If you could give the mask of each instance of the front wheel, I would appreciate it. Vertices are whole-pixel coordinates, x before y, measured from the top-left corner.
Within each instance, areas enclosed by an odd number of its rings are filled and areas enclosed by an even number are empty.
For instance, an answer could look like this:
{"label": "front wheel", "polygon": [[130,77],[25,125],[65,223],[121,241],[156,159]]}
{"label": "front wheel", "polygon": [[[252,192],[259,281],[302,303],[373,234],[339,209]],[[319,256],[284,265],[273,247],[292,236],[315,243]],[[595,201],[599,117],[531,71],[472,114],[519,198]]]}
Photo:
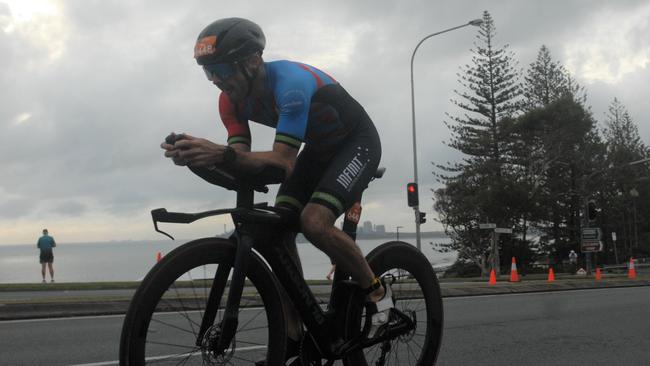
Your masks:
{"label": "front wheel", "polygon": [[[373,272],[380,277],[387,277],[387,282],[391,284],[396,308],[416,320],[416,327],[409,333],[388,341],[367,348],[351,357],[347,364],[356,366],[375,365],[390,365],[429,366],[435,364],[442,340],[443,324],[443,309],[441,293],[435,272],[426,257],[413,246],[404,242],[393,241],[382,244],[369,253],[366,258]],[[358,335],[365,320],[363,307],[358,304],[350,304],[346,327],[349,336]]]}
{"label": "front wheel", "polygon": [[[219,238],[208,238],[190,242],[177,248],[162,259],[143,280],[134,296],[124,321],[120,345],[120,365],[126,366],[151,364],[190,365],[254,365],[256,361],[266,359],[266,365],[278,365],[283,363],[286,338],[286,324],[276,278],[256,254],[252,253],[246,276],[250,285],[244,289],[239,310],[237,330],[228,348],[222,352],[215,352],[214,347],[221,333],[220,323],[223,318],[225,299],[228,293],[227,282],[235,257],[236,247],[233,242]],[[206,319],[214,319],[202,338],[198,335],[205,315]],[[206,316],[206,305],[216,304],[213,318]],[[214,296],[220,293],[224,296]]]}

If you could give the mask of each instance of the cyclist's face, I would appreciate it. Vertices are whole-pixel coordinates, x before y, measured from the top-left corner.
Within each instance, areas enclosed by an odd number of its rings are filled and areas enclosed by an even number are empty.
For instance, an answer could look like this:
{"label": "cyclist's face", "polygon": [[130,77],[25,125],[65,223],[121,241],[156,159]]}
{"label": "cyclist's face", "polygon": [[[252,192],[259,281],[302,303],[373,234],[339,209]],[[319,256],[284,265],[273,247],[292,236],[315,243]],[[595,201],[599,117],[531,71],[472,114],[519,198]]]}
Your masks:
{"label": "cyclist's face", "polygon": [[257,69],[262,62],[260,56],[255,56],[239,62],[240,63],[214,64],[202,66],[208,79],[221,90],[228,95],[232,102],[236,102],[240,101],[246,97],[249,93],[248,89],[250,86],[248,81],[244,75],[241,68],[246,68],[250,74],[253,70]]}
{"label": "cyclist's face", "polygon": [[224,63],[222,64],[214,64],[204,65],[203,68],[207,78],[215,85],[230,96],[237,90],[237,75],[239,72],[237,65],[230,63]]}

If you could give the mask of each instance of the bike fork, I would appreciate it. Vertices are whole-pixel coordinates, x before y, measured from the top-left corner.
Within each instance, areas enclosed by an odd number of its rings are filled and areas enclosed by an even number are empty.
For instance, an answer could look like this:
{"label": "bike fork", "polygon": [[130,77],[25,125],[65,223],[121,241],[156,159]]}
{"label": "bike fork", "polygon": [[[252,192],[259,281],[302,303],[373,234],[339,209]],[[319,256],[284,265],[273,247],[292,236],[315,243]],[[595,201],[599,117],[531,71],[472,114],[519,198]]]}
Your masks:
{"label": "bike fork", "polygon": [[215,354],[219,354],[226,350],[231,343],[233,337],[236,332],[238,324],[238,317],[240,302],[245,282],[245,275],[247,271],[253,240],[249,235],[238,235],[238,242],[233,270],[228,297],[223,319],[221,325],[221,334],[214,350]]}
{"label": "bike fork", "polygon": [[220,304],[230,271],[230,266],[226,264],[220,264],[218,267],[213,280],[209,297],[207,301],[206,306],[200,328],[197,338],[196,343],[197,346],[201,347],[205,334],[214,323]]}

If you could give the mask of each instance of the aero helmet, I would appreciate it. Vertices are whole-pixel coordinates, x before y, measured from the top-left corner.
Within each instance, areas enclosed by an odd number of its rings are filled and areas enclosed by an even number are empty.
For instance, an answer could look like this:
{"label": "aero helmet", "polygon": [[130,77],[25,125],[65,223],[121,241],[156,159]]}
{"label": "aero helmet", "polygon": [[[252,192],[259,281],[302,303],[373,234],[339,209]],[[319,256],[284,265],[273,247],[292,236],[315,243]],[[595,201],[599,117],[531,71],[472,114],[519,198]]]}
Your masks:
{"label": "aero helmet", "polygon": [[265,37],[260,27],[250,20],[239,18],[224,18],[213,22],[202,30],[197,39],[194,51],[194,57],[199,65],[203,65],[217,63],[231,63],[257,52],[262,52],[265,46]]}

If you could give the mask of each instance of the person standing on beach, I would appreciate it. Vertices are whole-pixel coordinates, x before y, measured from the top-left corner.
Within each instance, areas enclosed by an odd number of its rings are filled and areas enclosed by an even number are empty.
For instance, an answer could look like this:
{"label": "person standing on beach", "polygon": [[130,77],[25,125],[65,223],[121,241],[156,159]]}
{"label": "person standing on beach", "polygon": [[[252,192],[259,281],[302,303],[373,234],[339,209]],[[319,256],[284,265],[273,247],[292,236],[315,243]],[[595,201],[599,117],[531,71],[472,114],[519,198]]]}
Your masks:
{"label": "person standing on beach", "polygon": [[42,233],[43,235],[38,239],[37,246],[40,250],[40,262],[42,267],[41,271],[42,277],[42,282],[45,283],[46,281],[46,264],[49,268],[51,282],[56,282],[54,281],[53,258],[53,249],[56,245],[54,238],[48,235],[48,229],[43,229]]}

